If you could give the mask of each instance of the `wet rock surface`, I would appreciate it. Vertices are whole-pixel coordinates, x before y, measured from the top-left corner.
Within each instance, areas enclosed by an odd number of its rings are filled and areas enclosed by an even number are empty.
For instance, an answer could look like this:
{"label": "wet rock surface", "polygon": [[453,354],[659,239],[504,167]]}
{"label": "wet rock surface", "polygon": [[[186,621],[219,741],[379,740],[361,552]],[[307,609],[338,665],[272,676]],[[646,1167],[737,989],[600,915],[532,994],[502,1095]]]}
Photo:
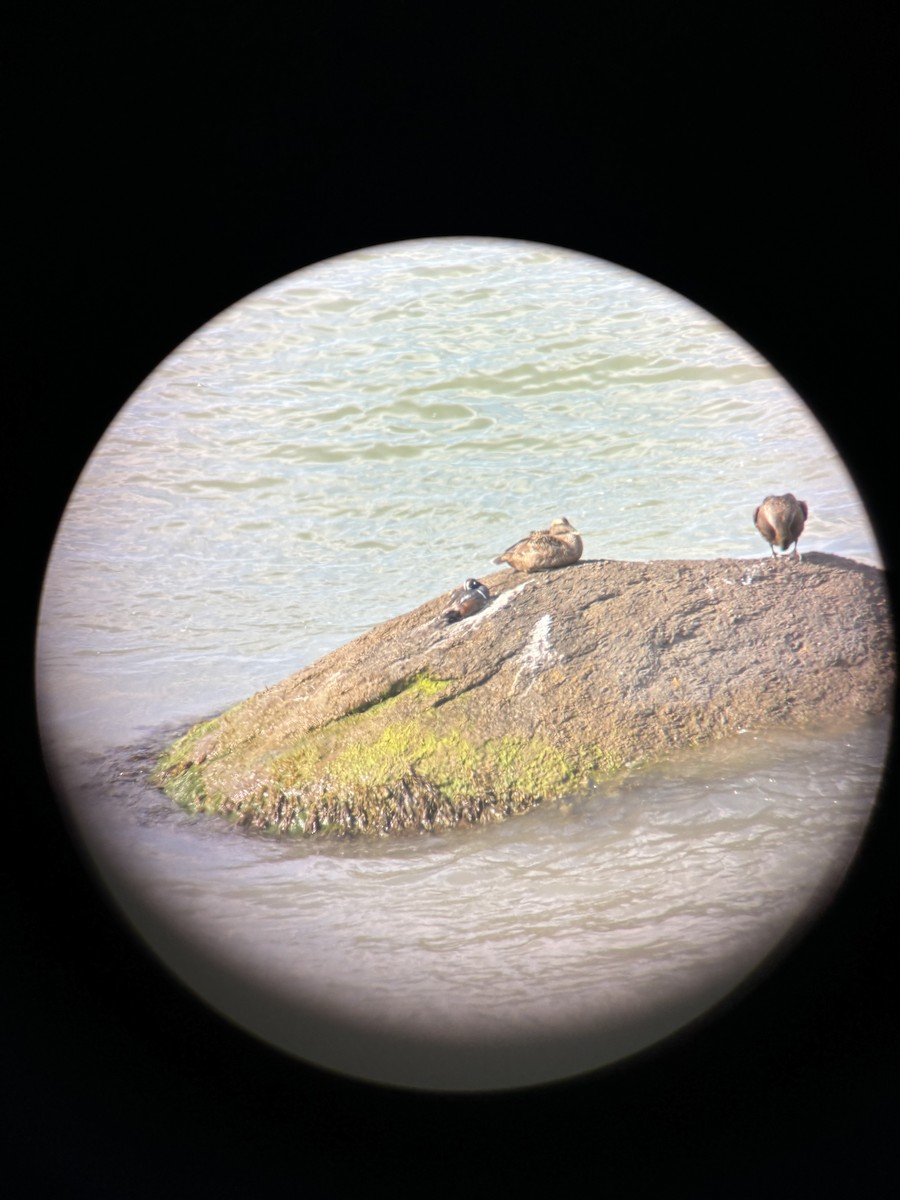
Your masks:
{"label": "wet rock surface", "polygon": [[492,597],[483,610],[453,624],[440,621],[449,597],[445,594],[381,625],[180,738],[160,761],[155,781],[190,808],[216,810],[259,827],[309,834],[331,830],[384,832],[486,822],[530,807],[598,777],[742,730],[885,712],[893,704],[894,650],[885,574],[877,568],[823,553],[802,557],[637,562],[587,560],[556,571],[524,575],[506,569],[481,577]]}

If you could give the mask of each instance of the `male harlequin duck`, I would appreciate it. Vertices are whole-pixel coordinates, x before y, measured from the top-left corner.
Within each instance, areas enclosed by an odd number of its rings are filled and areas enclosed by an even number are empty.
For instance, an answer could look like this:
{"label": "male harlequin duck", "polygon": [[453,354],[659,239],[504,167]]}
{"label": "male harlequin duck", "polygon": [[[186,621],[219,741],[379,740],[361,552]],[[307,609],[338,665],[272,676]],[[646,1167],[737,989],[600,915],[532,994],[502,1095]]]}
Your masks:
{"label": "male harlequin duck", "polygon": [[583,550],[583,543],[580,535],[565,517],[553,520],[548,530],[533,531],[491,561],[498,564],[506,563],[516,571],[529,572],[563,567],[579,561]]}
{"label": "male harlequin duck", "polygon": [[441,615],[441,620],[448,624],[459,621],[481,610],[489,602],[490,594],[486,586],[476,579],[468,578],[464,585],[453,592],[450,599],[450,605]]}
{"label": "male harlequin duck", "polygon": [[795,558],[800,559],[797,542],[804,529],[809,510],[806,502],[797,500],[792,493],[779,496],[769,496],[754,510],[754,524],[764,539],[770,543],[773,556],[776,556],[775,545],[782,551],[787,552],[793,542]]}

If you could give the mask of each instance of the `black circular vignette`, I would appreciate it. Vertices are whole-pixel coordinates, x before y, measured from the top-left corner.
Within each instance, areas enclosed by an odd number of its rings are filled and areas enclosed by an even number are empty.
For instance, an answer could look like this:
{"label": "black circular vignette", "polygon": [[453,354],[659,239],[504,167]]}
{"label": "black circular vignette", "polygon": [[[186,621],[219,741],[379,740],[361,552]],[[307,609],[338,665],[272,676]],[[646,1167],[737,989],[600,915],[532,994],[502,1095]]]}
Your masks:
{"label": "black circular vignette", "polygon": [[[189,7],[176,24],[119,13],[21,19],[10,88],[21,157],[12,188],[18,203],[8,295],[9,507],[18,545],[12,565],[14,679],[28,690],[41,575],[59,517],[84,461],[111,418],[156,364],[207,319],[256,288],[314,261],[366,245],[431,235],[506,236],[566,246],[626,265],[679,291],[727,322],[766,356],[808,403],[844,456],[873,519],[894,589],[890,426],[880,429],[890,396],[894,333],[881,300],[898,267],[888,216],[898,199],[885,171],[896,98],[887,49],[897,21],[883,5],[855,15],[853,29],[811,11],[777,19],[724,17],[691,28],[683,13],[604,12],[590,23],[495,9],[472,23],[400,4],[390,11],[252,14],[225,5],[213,20]],[[594,1074],[523,1092],[461,1096],[394,1091],[339,1077],[284,1057],[212,1013],[163,969],[110,906],[77,847],[43,772],[32,708],[17,701],[5,896],[15,978],[7,998],[7,1123],[30,1178],[104,1194],[199,1193],[292,1183],[303,1196],[358,1179],[418,1187],[434,1178],[480,1190],[525,1179],[617,1185],[634,1195],[661,1181],[697,1195],[790,1195],[861,1179],[896,1184],[887,1121],[898,1071],[897,986],[889,962],[898,934],[894,759],[869,833],[838,900],[771,972],[700,1024],[635,1058]]]}

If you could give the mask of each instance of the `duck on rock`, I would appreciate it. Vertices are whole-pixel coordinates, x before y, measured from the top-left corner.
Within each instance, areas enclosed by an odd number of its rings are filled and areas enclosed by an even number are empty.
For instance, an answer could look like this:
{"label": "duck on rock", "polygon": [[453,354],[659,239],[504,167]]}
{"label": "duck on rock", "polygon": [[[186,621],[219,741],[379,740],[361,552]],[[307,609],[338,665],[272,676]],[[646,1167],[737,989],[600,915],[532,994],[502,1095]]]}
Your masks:
{"label": "duck on rock", "polygon": [[462,587],[458,588],[451,594],[449,607],[441,613],[440,620],[447,624],[457,622],[481,610],[489,602],[490,594],[486,586],[474,578],[468,578]]}
{"label": "duck on rock", "polygon": [[782,552],[786,553],[793,543],[795,558],[800,559],[797,543],[804,529],[809,510],[806,502],[797,500],[791,492],[780,496],[769,495],[754,511],[754,524],[761,535],[770,545],[773,556],[776,556],[776,544]]}
{"label": "duck on rock", "polygon": [[506,564],[520,572],[529,572],[554,569],[567,566],[578,561],[583,553],[583,543],[579,533],[566,517],[554,519],[549,529],[533,531],[492,560],[495,564]]}

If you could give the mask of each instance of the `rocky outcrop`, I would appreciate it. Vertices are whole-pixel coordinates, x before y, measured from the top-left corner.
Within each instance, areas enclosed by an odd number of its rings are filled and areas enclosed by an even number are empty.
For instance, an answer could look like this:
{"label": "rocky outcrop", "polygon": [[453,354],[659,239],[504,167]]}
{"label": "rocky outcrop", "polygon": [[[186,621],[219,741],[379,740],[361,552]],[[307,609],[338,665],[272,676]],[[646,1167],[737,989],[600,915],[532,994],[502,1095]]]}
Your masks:
{"label": "rocky outcrop", "polygon": [[630,765],[744,730],[886,711],[893,701],[894,656],[889,604],[882,570],[825,554],[811,553],[802,558],[658,562],[584,561],[559,570],[527,575],[504,570],[482,578],[493,598],[481,611],[454,624],[441,620],[446,594],[389,621],[209,722],[193,727],[160,760],[155,781],[190,808],[220,811],[245,824],[308,835],[329,830],[384,832],[490,821],[524,809]]}

